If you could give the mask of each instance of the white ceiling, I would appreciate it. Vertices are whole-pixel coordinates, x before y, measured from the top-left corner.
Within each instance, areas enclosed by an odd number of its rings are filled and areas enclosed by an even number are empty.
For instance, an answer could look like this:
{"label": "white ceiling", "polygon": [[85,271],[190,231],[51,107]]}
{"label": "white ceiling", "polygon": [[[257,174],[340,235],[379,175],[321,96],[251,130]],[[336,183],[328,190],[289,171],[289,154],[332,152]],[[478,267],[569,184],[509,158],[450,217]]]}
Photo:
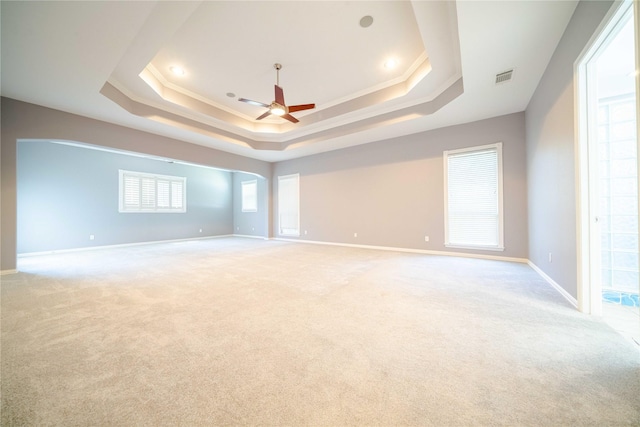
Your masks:
{"label": "white ceiling", "polygon": [[[1,95],[266,161],[278,161],[525,110],[575,7],[575,1],[511,1],[474,1],[339,1],[254,1],[35,2],[1,1]],[[237,101],[240,96],[265,103],[273,102],[276,73],[272,64],[281,62],[280,81],[288,105],[315,103],[316,109],[293,113],[301,122],[294,125],[278,117],[255,121],[266,109]],[[513,80],[496,86],[495,74],[515,68]],[[174,76],[168,69],[177,64],[187,71],[183,77]],[[373,17],[373,25],[364,29],[358,22],[365,15]],[[382,64],[393,57],[399,65],[390,71]]]}

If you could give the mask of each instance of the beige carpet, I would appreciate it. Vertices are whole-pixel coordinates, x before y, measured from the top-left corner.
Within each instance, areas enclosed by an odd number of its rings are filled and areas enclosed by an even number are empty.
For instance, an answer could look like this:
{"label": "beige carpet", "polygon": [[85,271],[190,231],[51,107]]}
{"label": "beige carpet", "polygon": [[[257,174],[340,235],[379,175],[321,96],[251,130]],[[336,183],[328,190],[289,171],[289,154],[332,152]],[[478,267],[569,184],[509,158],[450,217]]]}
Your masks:
{"label": "beige carpet", "polygon": [[20,274],[2,277],[2,378],[2,425],[119,426],[281,425],[302,426],[383,425],[469,426],[473,425],[586,426],[640,425],[640,352],[599,319],[580,314],[526,265],[502,262],[235,238],[226,238],[22,258],[19,262]]}

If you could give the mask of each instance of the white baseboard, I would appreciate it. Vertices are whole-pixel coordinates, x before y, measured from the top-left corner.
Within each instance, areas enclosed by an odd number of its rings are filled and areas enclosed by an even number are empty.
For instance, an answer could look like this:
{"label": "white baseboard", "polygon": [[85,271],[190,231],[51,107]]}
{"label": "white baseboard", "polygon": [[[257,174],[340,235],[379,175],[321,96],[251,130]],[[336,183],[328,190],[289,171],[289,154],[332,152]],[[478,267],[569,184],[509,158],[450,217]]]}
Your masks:
{"label": "white baseboard", "polygon": [[148,245],[167,243],[171,243],[191,241],[213,239],[229,237],[233,237],[232,233],[226,235],[222,235],[198,237],[191,238],[177,239],[143,242],[139,242],[122,244],[106,245],[77,248],[58,250],[38,252],[22,253],[17,254],[17,258],[36,256],[54,254],[88,251],[106,249],[119,248]]}
{"label": "white baseboard", "polygon": [[528,259],[511,257],[504,257],[492,255],[463,253],[459,252],[451,252],[427,250],[380,246],[362,245],[356,244],[340,243],[282,238],[273,238],[272,240],[300,243],[349,247],[378,250],[423,254],[441,256],[450,256],[502,261],[522,263],[526,263],[543,278],[573,306],[578,310],[578,304],[577,300],[538,267]]}
{"label": "white baseboard", "polygon": [[[522,258],[508,257],[480,254],[474,254],[458,252],[451,252],[427,250],[393,247],[340,243],[320,241],[280,238],[271,238],[260,236],[233,234],[226,235],[210,236],[193,238],[143,242],[125,244],[98,246],[61,250],[18,254],[18,257],[25,257],[49,254],[74,252],[103,249],[146,245],[187,241],[235,237],[259,239],[311,244],[348,247],[377,250],[443,256],[463,257],[470,258],[503,261],[509,262],[526,263],[543,278],[555,289],[573,306],[577,309],[578,305],[577,300],[530,260]],[[16,274],[19,270],[1,270],[0,275]]]}
{"label": "white baseboard", "polygon": [[556,282],[530,260],[526,263],[533,269],[553,287],[572,305],[578,310],[578,301]]}
{"label": "white baseboard", "polygon": [[9,270],[0,270],[0,276],[4,275],[17,274],[18,272],[18,270],[16,269],[13,269]]}
{"label": "white baseboard", "polygon": [[480,254],[474,254],[459,252],[452,252],[428,250],[394,247],[339,243],[320,241],[305,240],[281,238],[273,238],[272,240],[300,243],[349,247],[368,249],[389,251],[432,255],[441,256],[449,256],[471,258],[523,263],[527,263],[529,260],[522,258],[508,257]]}
{"label": "white baseboard", "polygon": [[231,235],[234,237],[249,238],[265,240],[269,240],[269,238],[264,236],[248,235],[236,234]]}

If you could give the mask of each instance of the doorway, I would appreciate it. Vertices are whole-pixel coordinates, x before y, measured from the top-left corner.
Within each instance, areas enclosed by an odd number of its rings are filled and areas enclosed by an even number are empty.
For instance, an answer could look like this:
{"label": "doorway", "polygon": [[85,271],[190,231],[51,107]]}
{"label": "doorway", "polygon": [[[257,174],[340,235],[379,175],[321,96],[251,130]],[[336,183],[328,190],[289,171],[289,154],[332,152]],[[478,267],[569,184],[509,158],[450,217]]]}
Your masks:
{"label": "doorway", "polygon": [[633,2],[628,1],[621,4],[608,21],[577,67],[579,87],[578,94],[580,134],[578,150],[580,174],[578,178],[581,188],[578,205],[581,243],[579,276],[581,293],[579,297],[581,311],[599,315],[614,328],[640,345],[640,276],[638,175],[638,133],[636,33]]}

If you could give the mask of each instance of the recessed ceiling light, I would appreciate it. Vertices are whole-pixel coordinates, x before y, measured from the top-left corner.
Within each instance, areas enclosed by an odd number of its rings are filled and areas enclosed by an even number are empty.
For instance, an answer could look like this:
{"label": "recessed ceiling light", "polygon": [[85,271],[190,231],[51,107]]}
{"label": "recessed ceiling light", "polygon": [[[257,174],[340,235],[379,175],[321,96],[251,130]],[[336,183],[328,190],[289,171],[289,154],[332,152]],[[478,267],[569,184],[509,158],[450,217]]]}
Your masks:
{"label": "recessed ceiling light", "polygon": [[226,95],[228,97],[233,98],[237,95],[236,94],[231,92],[227,92]]}
{"label": "recessed ceiling light", "polygon": [[359,22],[359,23],[362,28],[366,28],[372,25],[373,21],[373,17],[368,15],[363,17],[362,17]]}
{"label": "recessed ceiling light", "polygon": [[185,70],[182,68],[178,66],[171,66],[170,69],[174,74],[180,76],[184,76],[185,74]]}
{"label": "recessed ceiling light", "polygon": [[391,58],[389,59],[387,59],[384,63],[384,67],[388,69],[392,69],[396,67],[397,66],[397,62],[395,59]]}

